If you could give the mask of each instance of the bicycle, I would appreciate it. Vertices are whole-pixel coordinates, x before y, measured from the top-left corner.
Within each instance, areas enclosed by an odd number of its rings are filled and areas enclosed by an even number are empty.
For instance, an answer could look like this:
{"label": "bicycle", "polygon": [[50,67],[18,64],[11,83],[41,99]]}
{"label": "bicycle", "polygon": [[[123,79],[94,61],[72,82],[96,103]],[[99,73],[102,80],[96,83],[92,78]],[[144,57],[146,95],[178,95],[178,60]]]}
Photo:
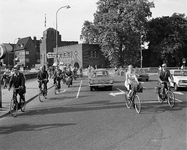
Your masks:
{"label": "bicycle", "polygon": [[[17,115],[17,113],[19,109],[23,112],[25,112],[26,103],[25,100],[22,99],[21,98],[20,96],[20,103],[18,103],[17,98],[17,92],[16,91],[21,89],[19,88],[14,88],[13,91],[13,96],[10,103],[10,114],[14,117],[18,116]],[[21,100],[23,100],[23,102],[21,102]],[[25,97],[24,93],[23,96]]]}
{"label": "bicycle", "polygon": [[138,97],[137,92],[143,92],[143,87],[141,87],[141,83],[140,82],[138,90],[133,92],[131,97],[129,99],[127,96],[128,91],[126,92],[125,93],[125,99],[126,105],[128,109],[131,109],[133,105],[133,108],[135,108],[136,112],[139,113],[141,112],[141,102],[139,96]]}
{"label": "bicycle", "polygon": [[175,96],[169,85],[168,86],[168,91],[167,89],[163,87],[165,91],[164,93],[166,93],[164,95],[160,93],[161,87],[162,89],[161,84],[167,84],[167,82],[162,82],[164,83],[159,83],[159,86],[156,87],[157,98],[160,103],[163,103],[166,99],[168,104],[171,108],[174,107],[175,103]]}
{"label": "bicycle", "polygon": [[[60,92],[60,88],[58,86],[58,82],[62,82],[60,81],[62,80],[58,81],[56,80],[54,88],[54,92],[56,96],[57,92],[59,93]],[[60,84],[61,84],[62,83],[60,83]]]}
{"label": "bicycle", "polygon": [[43,99],[47,99],[46,95],[47,97],[47,85],[48,79],[43,79],[45,80],[38,80],[38,82],[41,82],[41,88],[39,90],[39,94],[38,95],[40,103],[41,102],[43,102],[42,96],[45,98]]}

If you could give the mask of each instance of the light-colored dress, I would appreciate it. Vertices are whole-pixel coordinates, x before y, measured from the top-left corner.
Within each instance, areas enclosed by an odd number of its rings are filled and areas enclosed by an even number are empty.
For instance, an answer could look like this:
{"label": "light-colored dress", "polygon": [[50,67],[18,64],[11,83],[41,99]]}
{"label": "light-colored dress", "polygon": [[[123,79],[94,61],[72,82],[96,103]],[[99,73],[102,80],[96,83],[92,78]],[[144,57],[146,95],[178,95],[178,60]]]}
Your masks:
{"label": "light-colored dress", "polygon": [[136,85],[137,86],[138,85],[138,81],[135,73],[134,72],[130,73],[128,70],[126,74],[125,86],[129,91],[129,85],[131,84],[132,85]]}

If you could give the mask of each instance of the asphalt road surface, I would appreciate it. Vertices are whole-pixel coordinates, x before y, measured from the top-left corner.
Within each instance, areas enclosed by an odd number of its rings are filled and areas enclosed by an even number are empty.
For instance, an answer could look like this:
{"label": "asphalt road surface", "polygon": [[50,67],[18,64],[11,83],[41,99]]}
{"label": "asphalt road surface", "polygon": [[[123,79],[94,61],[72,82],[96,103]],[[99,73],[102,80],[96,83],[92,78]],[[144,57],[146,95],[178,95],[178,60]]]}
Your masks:
{"label": "asphalt road surface", "polygon": [[26,107],[26,113],[19,112],[17,117],[8,116],[0,119],[0,150],[7,150],[9,149],[14,150],[186,150],[187,132],[186,110],[187,104],[187,91],[184,90],[175,92],[176,100],[176,105],[171,109],[167,103],[160,104],[157,100],[155,92],[155,87],[157,84],[157,76],[150,76],[150,81],[143,84],[144,88],[143,93],[138,93],[142,103],[142,111],[138,115],[134,109],[128,109],[125,104],[123,91],[124,89],[124,77],[115,77],[115,83],[112,91],[109,91],[102,89],[94,91],[90,91],[87,79],[79,79],[75,81],[72,87],[68,88],[64,84],[61,92],[56,95],[55,96],[53,88],[49,90],[47,99],[42,102],[39,102],[38,97],[31,102]]}

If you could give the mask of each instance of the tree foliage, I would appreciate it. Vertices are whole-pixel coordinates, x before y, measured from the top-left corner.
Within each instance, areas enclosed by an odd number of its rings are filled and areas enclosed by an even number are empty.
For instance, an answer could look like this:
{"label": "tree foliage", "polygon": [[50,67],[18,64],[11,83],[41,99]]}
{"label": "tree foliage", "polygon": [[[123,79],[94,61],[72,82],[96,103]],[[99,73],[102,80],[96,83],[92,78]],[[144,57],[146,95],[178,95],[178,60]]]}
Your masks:
{"label": "tree foliage", "polygon": [[134,65],[138,64],[140,60],[140,44],[141,46],[140,40],[141,36],[146,33],[147,24],[149,16],[150,18],[152,13],[151,14],[150,8],[154,7],[153,3],[146,0],[99,0],[97,3],[98,7],[96,12],[94,15],[94,19],[93,23],[88,21],[84,22],[81,34],[81,38],[85,43],[96,44],[100,44],[102,50],[106,58],[108,58],[112,65],[123,66],[130,63]]}
{"label": "tree foliage", "polygon": [[184,14],[180,14],[174,13],[171,17],[167,16],[159,18],[152,19],[149,23],[149,28],[146,37],[146,39],[149,43],[149,50],[151,55],[150,60],[152,66],[156,66],[160,65],[159,63],[165,62],[170,66],[175,66],[180,64],[182,60],[182,58],[187,57],[187,19]]}

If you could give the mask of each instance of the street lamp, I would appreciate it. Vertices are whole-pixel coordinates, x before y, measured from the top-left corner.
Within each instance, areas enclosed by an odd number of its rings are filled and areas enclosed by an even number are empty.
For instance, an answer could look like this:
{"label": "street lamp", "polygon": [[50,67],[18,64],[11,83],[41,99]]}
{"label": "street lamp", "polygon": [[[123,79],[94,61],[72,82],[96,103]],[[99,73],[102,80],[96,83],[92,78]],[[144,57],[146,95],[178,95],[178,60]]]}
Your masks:
{"label": "street lamp", "polygon": [[18,40],[20,40],[20,38],[16,38],[14,41],[14,67],[15,65],[15,51],[16,45],[15,41]]}
{"label": "street lamp", "polygon": [[69,9],[71,7],[68,5],[64,6],[63,6],[59,8],[56,12],[56,46],[57,60],[57,66],[59,64],[58,55],[58,41],[57,28],[57,15],[59,10],[63,8],[65,8]]}

